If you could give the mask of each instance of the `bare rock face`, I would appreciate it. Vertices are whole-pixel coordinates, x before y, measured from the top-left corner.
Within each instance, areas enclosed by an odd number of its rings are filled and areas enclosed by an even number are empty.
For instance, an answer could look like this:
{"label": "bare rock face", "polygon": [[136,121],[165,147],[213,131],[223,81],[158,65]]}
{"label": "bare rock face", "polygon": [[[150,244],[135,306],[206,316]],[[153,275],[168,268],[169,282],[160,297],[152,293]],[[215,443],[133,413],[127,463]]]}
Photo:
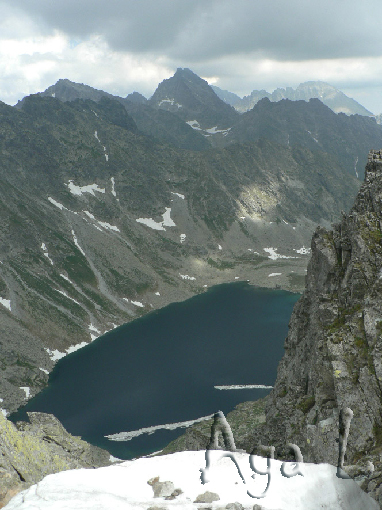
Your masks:
{"label": "bare rock face", "polygon": [[[285,354],[279,366],[277,380],[266,404],[266,420],[260,440],[276,446],[276,456],[288,458],[286,446],[290,442],[299,445],[305,462],[327,462],[337,466],[339,415],[341,409],[350,408],[353,412],[344,465],[356,473],[359,466],[359,475],[354,477],[362,487],[382,504],[382,492],[379,487],[382,481],[382,466],[380,458],[382,451],[382,210],[382,151],[371,151],[366,169],[365,180],[349,214],[343,214],[342,221],[330,231],[319,227],[312,238],[312,257],[308,268],[305,292],[294,308],[290,323],[290,331],[285,343]],[[374,466],[374,471],[361,468],[366,464]]]}
{"label": "bare rock face", "polygon": [[31,423],[19,422],[16,426],[0,413],[0,508],[6,504],[17,493],[40,481],[49,474],[56,473],[64,470],[82,468],[92,468],[110,465],[109,453],[99,448],[95,447],[68,433],[59,421],[53,415],[42,413],[27,413]]}

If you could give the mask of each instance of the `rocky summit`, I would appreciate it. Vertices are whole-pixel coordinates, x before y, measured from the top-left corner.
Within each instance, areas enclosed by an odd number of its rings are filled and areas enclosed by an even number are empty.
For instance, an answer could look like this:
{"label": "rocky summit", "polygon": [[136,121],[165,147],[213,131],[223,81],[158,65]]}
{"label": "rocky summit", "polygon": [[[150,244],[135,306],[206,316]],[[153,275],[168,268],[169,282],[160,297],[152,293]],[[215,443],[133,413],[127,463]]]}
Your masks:
{"label": "rocky summit", "polygon": [[[305,291],[295,306],[289,326],[289,333],[285,343],[285,354],[278,368],[277,380],[271,393],[260,402],[242,404],[227,416],[238,447],[250,452],[259,452],[259,444],[275,446],[276,459],[295,460],[287,445],[294,444],[299,446],[305,462],[338,464],[339,455],[339,421],[340,411],[350,407],[352,414],[343,469],[382,505],[382,399],[382,203],[382,151],[370,151],[365,171],[365,180],[348,215],[343,213],[341,221],[330,230],[320,227],[314,233],[311,246],[312,254],[308,268]],[[207,424],[197,424],[166,448],[165,453],[187,449],[204,449],[210,442],[210,433]]]}

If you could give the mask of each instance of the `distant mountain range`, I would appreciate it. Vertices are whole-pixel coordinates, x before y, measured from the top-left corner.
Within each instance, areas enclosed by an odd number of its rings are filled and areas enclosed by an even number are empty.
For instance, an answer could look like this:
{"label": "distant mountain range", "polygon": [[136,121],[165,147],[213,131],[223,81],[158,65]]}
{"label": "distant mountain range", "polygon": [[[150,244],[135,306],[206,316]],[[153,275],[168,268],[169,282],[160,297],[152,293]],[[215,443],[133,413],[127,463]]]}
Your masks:
{"label": "distant mountain range", "polygon": [[276,102],[284,99],[288,99],[294,101],[301,100],[308,101],[313,98],[317,98],[336,113],[344,113],[348,115],[357,114],[367,116],[373,116],[373,114],[353,99],[348,97],[344,93],[327,83],[319,81],[310,81],[302,83],[295,89],[291,87],[282,88],[278,88],[271,93],[264,90],[255,90],[249,95],[242,98],[230,92],[223,90],[216,86],[211,86],[217,95],[225,102],[231,105],[239,112],[245,112],[253,108],[257,102],[264,98],[268,98],[271,102]]}
{"label": "distant mountain range", "polygon": [[[214,146],[222,148],[234,143],[253,142],[263,137],[287,146],[300,146],[329,153],[338,158],[338,162],[350,173],[362,179],[369,147],[379,147],[381,142],[381,129],[366,109],[330,85],[319,82],[308,82],[295,89],[278,89],[272,94],[254,91],[251,95],[252,109],[241,114],[226,102],[233,104],[235,95],[211,86],[189,69],[178,69],[174,76],[161,82],[149,100],[137,92],[122,98],[91,87],[66,80],[60,80],[39,95],[53,97],[65,102],[77,99],[89,99],[97,102],[103,97],[115,100],[122,104],[136,124],[139,131],[176,148],[202,151]],[[333,109],[341,104],[346,105],[348,113],[352,107],[354,115],[333,114]],[[20,108],[24,101],[20,101],[16,106]],[[322,96],[319,100],[313,98],[318,95]],[[282,100],[283,96],[291,98]],[[254,101],[255,97],[263,99]]]}

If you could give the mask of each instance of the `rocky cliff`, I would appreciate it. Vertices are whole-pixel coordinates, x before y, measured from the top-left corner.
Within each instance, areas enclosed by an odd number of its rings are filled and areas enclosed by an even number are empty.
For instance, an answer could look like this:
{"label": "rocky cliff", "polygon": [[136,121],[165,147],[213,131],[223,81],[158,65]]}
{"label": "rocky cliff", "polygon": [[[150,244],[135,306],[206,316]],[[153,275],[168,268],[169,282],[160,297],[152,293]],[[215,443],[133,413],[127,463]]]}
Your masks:
{"label": "rocky cliff", "polygon": [[4,506],[14,495],[36,483],[49,474],[71,469],[86,468],[93,468],[110,465],[110,457],[109,453],[69,434],[58,420],[52,415],[41,413],[29,413],[30,423],[18,422],[17,427],[9,421],[0,412],[0,509]]}
{"label": "rocky cliff", "polygon": [[295,307],[290,322],[290,331],[285,343],[285,354],[279,366],[277,380],[267,402],[265,434],[262,439],[275,446],[282,455],[287,441],[300,445],[305,461],[338,463],[338,416],[341,408],[350,407],[354,414],[348,440],[346,464],[360,467],[367,461],[374,463],[375,471],[371,478],[360,475],[359,480],[365,490],[371,492],[382,502],[379,486],[382,481],[380,456],[382,452],[382,306],[381,302],[382,290],[382,151],[370,151],[366,167],[364,183],[349,214],[343,214],[341,222],[331,231],[319,227],[312,238],[312,256],[309,264],[305,292]]}

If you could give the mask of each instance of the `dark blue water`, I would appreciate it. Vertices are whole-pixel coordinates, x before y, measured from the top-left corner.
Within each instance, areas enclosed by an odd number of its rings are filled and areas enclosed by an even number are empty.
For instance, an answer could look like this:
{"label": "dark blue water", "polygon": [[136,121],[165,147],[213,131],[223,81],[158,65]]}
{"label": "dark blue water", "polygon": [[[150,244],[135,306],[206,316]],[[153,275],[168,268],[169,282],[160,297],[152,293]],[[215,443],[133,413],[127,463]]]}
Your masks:
{"label": "dark blue water", "polygon": [[105,435],[159,425],[195,419],[221,410],[226,414],[240,402],[257,399],[266,395],[268,390],[216,390],[215,385],[259,384],[272,385],[276,378],[278,364],[284,352],[283,347],[290,315],[299,295],[277,290],[259,289],[242,282],[216,286],[207,292],[180,303],[175,303],[107,333],[89,345],[59,361],[50,376],[49,386],[11,417],[14,421],[25,418],[25,411],[38,411],[52,413],[61,421],[68,431],[110,451],[116,457],[127,459],[157,451],[184,432],[184,429],[158,431],[151,435],[145,434],[126,442],[117,442],[105,439]]}

